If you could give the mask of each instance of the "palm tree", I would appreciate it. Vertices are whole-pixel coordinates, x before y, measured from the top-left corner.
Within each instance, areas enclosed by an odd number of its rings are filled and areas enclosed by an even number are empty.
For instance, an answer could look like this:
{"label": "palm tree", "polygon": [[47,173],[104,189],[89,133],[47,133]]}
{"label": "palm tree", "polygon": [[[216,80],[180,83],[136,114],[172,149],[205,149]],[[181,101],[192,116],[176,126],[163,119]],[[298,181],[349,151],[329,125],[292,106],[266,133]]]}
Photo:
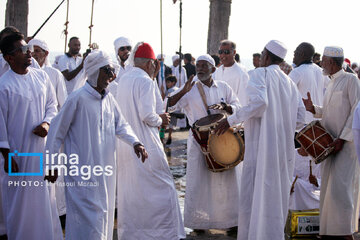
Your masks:
{"label": "palm tree", "polygon": [[210,0],[210,7],[209,24],[208,33],[207,52],[210,54],[216,54],[219,46],[219,42],[224,39],[228,39],[228,34],[229,20],[231,12],[231,0]]}
{"label": "palm tree", "polygon": [[28,19],[28,15],[29,9],[28,0],[7,0],[5,19],[5,26],[13,26],[19,29],[20,32],[27,36]]}

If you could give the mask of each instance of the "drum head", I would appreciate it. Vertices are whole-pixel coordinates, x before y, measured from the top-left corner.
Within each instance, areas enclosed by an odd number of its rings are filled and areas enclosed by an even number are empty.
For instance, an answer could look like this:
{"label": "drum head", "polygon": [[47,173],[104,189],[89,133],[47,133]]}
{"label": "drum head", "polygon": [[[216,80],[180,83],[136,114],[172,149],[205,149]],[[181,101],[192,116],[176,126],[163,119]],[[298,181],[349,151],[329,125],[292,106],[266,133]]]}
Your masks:
{"label": "drum head", "polygon": [[222,135],[218,136],[214,134],[211,134],[209,140],[208,148],[209,152],[216,162],[220,164],[225,166],[230,165],[236,165],[243,160],[245,150],[245,146],[243,140],[238,132],[233,132],[231,128]]}
{"label": "drum head", "polygon": [[223,118],[225,117],[225,115],[220,113],[218,114],[212,114],[205,117],[201,118],[195,122],[195,126],[198,127],[206,126],[210,125],[219,121]]}

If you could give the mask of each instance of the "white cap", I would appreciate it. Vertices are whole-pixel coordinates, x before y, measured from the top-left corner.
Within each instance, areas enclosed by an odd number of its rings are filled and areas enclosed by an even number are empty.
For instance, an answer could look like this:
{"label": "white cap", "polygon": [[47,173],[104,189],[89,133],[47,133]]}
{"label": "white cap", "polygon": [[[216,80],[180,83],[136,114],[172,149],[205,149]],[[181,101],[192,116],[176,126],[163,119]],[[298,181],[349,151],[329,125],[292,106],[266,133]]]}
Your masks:
{"label": "white cap", "polygon": [[323,56],[332,57],[344,57],[343,49],[341,47],[333,46],[328,46],[326,47],[325,47],[324,51]]}
{"label": "white cap", "polygon": [[207,61],[208,62],[213,66],[215,67],[215,60],[208,54],[204,54],[206,55],[202,55],[197,58],[196,63],[201,60]]}
{"label": "white cap", "polygon": [[33,39],[29,41],[28,45],[38,46],[39,47],[44,50],[49,52],[49,50],[48,46],[45,41],[38,39]]}
{"label": "white cap", "polygon": [[180,59],[180,56],[177,54],[172,57],[172,62],[177,61],[175,60]]}
{"label": "white cap", "polygon": [[124,37],[120,37],[118,38],[114,41],[114,45],[116,57],[118,55],[118,51],[120,47],[131,46],[132,46],[132,44],[130,40],[128,38]]}
{"label": "white cap", "polygon": [[281,42],[277,40],[272,40],[266,44],[265,48],[272,53],[282,59],[286,59],[285,58],[287,52],[287,49],[285,45]]}
{"label": "white cap", "polygon": [[158,58],[159,60],[163,58],[164,60],[166,56],[164,55],[166,54],[158,54],[157,56],[157,60]]}

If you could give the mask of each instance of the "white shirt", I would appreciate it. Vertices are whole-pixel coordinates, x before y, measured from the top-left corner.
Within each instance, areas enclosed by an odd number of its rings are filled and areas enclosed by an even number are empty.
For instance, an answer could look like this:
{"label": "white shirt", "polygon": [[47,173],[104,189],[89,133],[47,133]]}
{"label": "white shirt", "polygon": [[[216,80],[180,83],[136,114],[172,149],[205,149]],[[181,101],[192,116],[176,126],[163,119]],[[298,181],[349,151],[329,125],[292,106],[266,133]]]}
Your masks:
{"label": "white shirt", "polygon": [[45,64],[42,68],[48,75],[53,87],[55,91],[58,104],[58,110],[60,109],[65,102],[65,101],[67,97],[67,92],[65,82],[66,81],[64,77],[60,71],[50,66],[45,66]]}
{"label": "white shirt", "polygon": [[176,76],[177,80],[176,86],[180,88],[180,87],[184,86],[187,80],[187,78],[186,69],[183,67],[181,67],[181,78],[178,77],[180,77],[179,68],[179,64],[177,67],[171,66],[172,74],[172,75]]}
{"label": "white shirt", "polygon": [[249,76],[246,71],[243,67],[236,63],[235,63],[230,67],[224,67],[224,65],[222,65],[216,70],[214,79],[223,81],[229,84],[229,85],[233,90],[238,98],[239,98],[240,104],[244,106],[247,102],[246,89],[249,79]]}
{"label": "white shirt", "polygon": [[[59,60],[58,65],[60,72],[67,70],[70,72],[76,69],[81,63],[83,58],[80,56],[72,57],[68,57],[65,53]],[[84,77],[84,70],[82,69],[74,78],[69,81],[65,79],[65,82],[67,90],[68,95],[69,95],[73,92],[72,91],[76,90],[75,87],[79,88],[83,86],[75,86],[79,84],[78,82],[82,82],[82,81]]]}
{"label": "white shirt", "polygon": [[[311,96],[312,102],[316,105],[322,105],[324,93],[325,83],[325,78],[327,77],[322,74],[322,69],[317,65],[313,63],[308,64],[303,64],[295,68],[290,72],[289,76],[294,82],[297,86],[302,98],[307,99],[307,92],[309,92]],[[313,116],[310,112],[306,112],[305,119],[305,123],[307,124],[314,120]]]}

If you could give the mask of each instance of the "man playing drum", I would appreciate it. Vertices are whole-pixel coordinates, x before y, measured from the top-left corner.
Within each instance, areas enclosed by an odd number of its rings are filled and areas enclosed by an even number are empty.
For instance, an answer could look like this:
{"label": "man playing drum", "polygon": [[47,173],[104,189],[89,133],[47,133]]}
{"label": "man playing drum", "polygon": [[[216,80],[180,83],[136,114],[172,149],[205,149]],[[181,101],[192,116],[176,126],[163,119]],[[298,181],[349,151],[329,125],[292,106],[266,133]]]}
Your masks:
{"label": "man playing drum", "polygon": [[[186,180],[187,184],[185,198],[184,221],[184,226],[195,229],[208,229],[213,228],[222,229],[237,226],[239,196],[238,195],[238,182],[240,171],[239,166],[223,172],[212,172],[207,169],[204,155],[201,150],[200,146],[193,137],[192,131],[190,131],[187,146],[187,169]],[[213,113],[226,112],[230,114],[240,107],[238,99],[228,84],[222,81],[214,81],[211,76],[215,69],[215,63],[211,56],[207,54],[199,57],[196,62],[196,77],[191,76],[182,88],[169,98],[169,106],[183,109],[188,118],[190,126],[193,125],[195,121],[208,115],[208,112]],[[220,108],[221,110],[206,109],[199,90],[198,85],[203,89],[207,104],[212,105],[217,104],[215,108]],[[197,86],[193,87],[195,83]]]}
{"label": "man playing drum", "polygon": [[261,68],[256,68],[250,77],[247,89],[248,105],[239,108],[237,112],[220,122],[216,131],[222,133],[231,126],[245,120],[245,137],[246,147],[241,180],[238,231],[238,240],[284,239],[284,228],[287,216],[289,195],[295,158],[293,137],[296,128],[304,125],[305,109],[301,97],[294,82],[280,69],[279,65],[286,56],[287,49],[280,41],[272,40],[264,48],[261,57]]}
{"label": "man playing drum", "polygon": [[335,139],[333,143],[328,146],[334,147],[334,150],[328,158],[322,162],[322,180],[320,196],[320,234],[323,239],[353,239],[352,234],[357,230],[358,224],[359,175],[359,165],[357,161],[351,128],[355,109],[360,99],[360,84],[355,74],[347,73],[342,69],[344,58],[343,49],[339,47],[326,47],[323,55],[322,62],[323,74],[329,76],[331,80],[326,90],[322,107],[314,105],[308,92],[308,99],[303,99],[307,110],[314,114],[315,117],[322,118],[321,124]]}

